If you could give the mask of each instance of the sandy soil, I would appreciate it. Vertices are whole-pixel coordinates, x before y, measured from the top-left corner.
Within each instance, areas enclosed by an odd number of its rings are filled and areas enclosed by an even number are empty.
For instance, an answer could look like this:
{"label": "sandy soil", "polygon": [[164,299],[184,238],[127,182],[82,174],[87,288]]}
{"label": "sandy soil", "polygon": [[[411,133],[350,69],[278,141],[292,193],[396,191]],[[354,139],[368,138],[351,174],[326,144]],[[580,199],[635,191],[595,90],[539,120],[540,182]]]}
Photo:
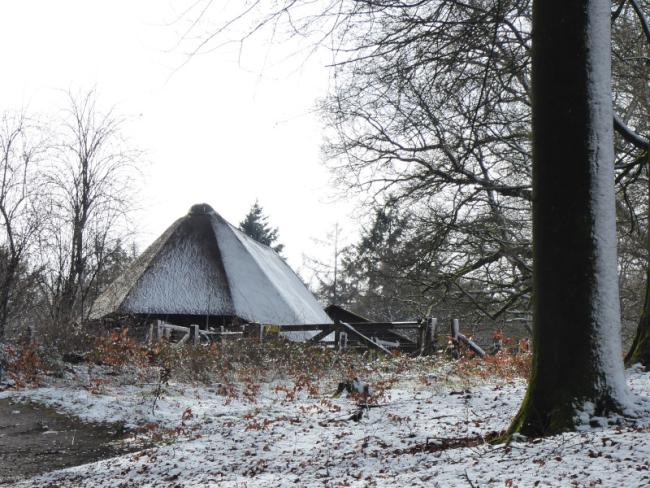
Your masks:
{"label": "sandy soil", "polygon": [[119,455],[135,449],[119,442],[125,435],[119,425],[99,425],[84,423],[73,417],[60,414],[52,409],[36,404],[13,403],[10,399],[0,399],[0,485],[5,485],[22,478],[58,469],[87,463]]}

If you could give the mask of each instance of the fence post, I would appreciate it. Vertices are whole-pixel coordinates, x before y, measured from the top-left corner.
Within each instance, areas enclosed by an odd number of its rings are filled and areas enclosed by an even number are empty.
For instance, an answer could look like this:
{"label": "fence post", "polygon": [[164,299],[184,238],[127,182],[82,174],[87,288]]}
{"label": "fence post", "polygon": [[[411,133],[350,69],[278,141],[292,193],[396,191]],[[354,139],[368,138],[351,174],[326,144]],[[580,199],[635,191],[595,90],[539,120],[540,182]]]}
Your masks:
{"label": "fence post", "polygon": [[193,344],[195,345],[199,344],[199,325],[195,324],[194,323],[191,327],[193,331]]}
{"label": "fence post", "polygon": [[452,353],[452,357],[457,358],[460,356],[459,335],[460,334],[459,329],[459,320],[455,318],[451,320],[451,328],[450,332],[453,346]]}
{"label": "fence post", "polygon": [[435,353],[436,338],[436,334],[437,318],[429,317],[426,321],[426,326],[424,339],[423,350],[423,354],[428,355]]}
{"label": "fence post", "polygon": [[157,331],[157,340],[160,341],[163,339],[164,331],[162,324],[162,321],[158,320],[156,321]]}
{"label": "fence post", "polygon": [[451,336],[453,341],[457,341],[458,340],[459,330],[459,320],[457,319],[452,319],[451,324]]}
{"label": "fence post", "polygon": [[347,349],[348,341],[348,336],[346,332],[342,331],[341,333],[340,331],[338,346],[339,344],[339,351],[342,351]]}
{"label": "fence post", "polygon": [[265,328],[264,324],[260,323],[259,326],[259,341],[263,343],[264,337]]}
{"label": "fence post", "polygon": [[420,326],[418,335],[417,350],[419,355],[429,355],[434,353],[435,351],[436,334],[437,318],[428,317]]}

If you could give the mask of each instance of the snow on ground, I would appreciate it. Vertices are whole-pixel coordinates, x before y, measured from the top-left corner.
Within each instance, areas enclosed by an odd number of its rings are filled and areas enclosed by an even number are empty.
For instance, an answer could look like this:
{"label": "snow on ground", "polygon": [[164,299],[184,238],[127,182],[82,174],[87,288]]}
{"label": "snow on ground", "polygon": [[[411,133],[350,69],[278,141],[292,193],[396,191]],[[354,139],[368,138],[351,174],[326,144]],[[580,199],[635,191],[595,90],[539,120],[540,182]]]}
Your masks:
{"label": "snow on ground", "polygon": [[[531,442],[514,442],[507,446],[483,443],[481,437],[505,428],[518,407],[525,390],[524,380],[471,380],[453,375],[448,366],[433,372],[372,377],[379,405],[364,411],[359,421],[349,419],[359,411],[356,400],[332,397],[337,385],[330,380],[315,384],[285,380],[263,384],[195,386],[168,384],[153,409],[156,384],[134,385],[104,384],[98,389],[62,382],[46,387],[1,394],[44,403],[85,420],[122,422],[131,427],[146,425],[143,436],[152,431],[162,443],[137,453],[46,474],[26,481],[17,486],[157,486],[224,486],[228,487],[317,486],[432,486],[449,487],[520,486],[558,487],[573,486],[650,486],[650,425],[608,428],[564,435]],[[628,382],[636,393],[650,397],[649,375],[638,370],[628,372]]]}

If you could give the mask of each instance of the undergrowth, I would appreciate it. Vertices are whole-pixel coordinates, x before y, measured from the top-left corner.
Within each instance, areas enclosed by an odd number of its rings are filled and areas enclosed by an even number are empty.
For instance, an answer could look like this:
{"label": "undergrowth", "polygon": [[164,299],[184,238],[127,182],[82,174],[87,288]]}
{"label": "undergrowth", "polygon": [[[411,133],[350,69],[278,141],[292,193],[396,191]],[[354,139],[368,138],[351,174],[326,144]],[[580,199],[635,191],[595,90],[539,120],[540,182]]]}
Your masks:
{"label": "undergrowth", "polygon": [[[10,345],[0,345],[0,371],[5,368],[7,377],[13,382],[14,387],[18,388],[39,386],[41,382],[42,376],[48,372],[44,362],[39,351],[38,345],[33,341],[18,347],[14,347]],[[3,368],[1,363],[5,363]]]}
{"label": "undergrowth", "polygon": [[524,340],[517,341],[511,338],[505,337],[500,331],[496,331],[494,336],[502,346],[496,353],[480,358],[467,350],[463,350],[457,365],[457,371],[462,376],[484,379],[491,378],[511,379],[518,378],[528,379],[531,371],[532,357],[528,341]]}
{"label": "undergrowth", "polygon": [[[292,342],[279,338],[273,338],[263,342],[250,338],[201,345],[179,344],[162,341],[145,345],[130,335],[127,328],[93,339],[90,351],[80,356],[88,366],[88,391],[100,393],[108,380],[102,375],[130,377],[133,383],[155,382],[160,396],[168,382],[205,384],[226,397],[241,398],[253,402],[258,393],[260,383],[288,380],[292,385],[283,392],[288,401],[300,393],[313,397],[319,394],[319,382],[324,379],[339,381],[355,378],[372,379],[375,390],[380,392],[390,388],[397,377],[405,373],[420,374],[433,370],[444,362],[458,376],[469,378],[527,378],[530,372],[531,356],[526,343],[518,343],[499,337],[504,346],[498,353],[480,358],[474,356],[468,351],[460,351],[460,358],[452,361],[439,356],[418,358],[397,354],[391,357],[379,356],[370,352],[347,351],[343,352],[313,344]],[[18,348],[3,346],[7,372],[17,388],[38,385],[43,375],[51,373],[41,349],[35,341]]]}

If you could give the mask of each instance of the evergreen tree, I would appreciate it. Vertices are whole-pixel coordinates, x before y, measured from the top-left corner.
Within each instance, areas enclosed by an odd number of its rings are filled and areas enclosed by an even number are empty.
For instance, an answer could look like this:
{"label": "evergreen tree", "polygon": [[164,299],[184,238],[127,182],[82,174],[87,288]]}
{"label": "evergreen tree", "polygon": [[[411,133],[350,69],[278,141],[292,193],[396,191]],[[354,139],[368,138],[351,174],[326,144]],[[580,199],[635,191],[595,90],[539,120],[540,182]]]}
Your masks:
{"label": "evergreen tree", "polygon": [[367,227],[362,230],[359,241],[340,250],[338,257],[337,277],[334,281],[331,272],[320,273],[317,293],[325,302],[334,303],[366,317],[378,320],[402,320],[423,315],[436,292],[428,283],[436,281],[433,275],[437,270],[436,263],[423,256],[422,241],[414,232],[413,217],[409,212],[403,212],[390,200],[387,205],[376,209],[374,216]]}
{"label": "evergreen tree", "polygon": [[239,225],[239,229],[247,235],[262,244],[270,247],[280,255],[285,245],[277,243],[278,237],[278,229],[271,227],[268,223],[268,218],[264,212],[257,199],[244,219]]}

